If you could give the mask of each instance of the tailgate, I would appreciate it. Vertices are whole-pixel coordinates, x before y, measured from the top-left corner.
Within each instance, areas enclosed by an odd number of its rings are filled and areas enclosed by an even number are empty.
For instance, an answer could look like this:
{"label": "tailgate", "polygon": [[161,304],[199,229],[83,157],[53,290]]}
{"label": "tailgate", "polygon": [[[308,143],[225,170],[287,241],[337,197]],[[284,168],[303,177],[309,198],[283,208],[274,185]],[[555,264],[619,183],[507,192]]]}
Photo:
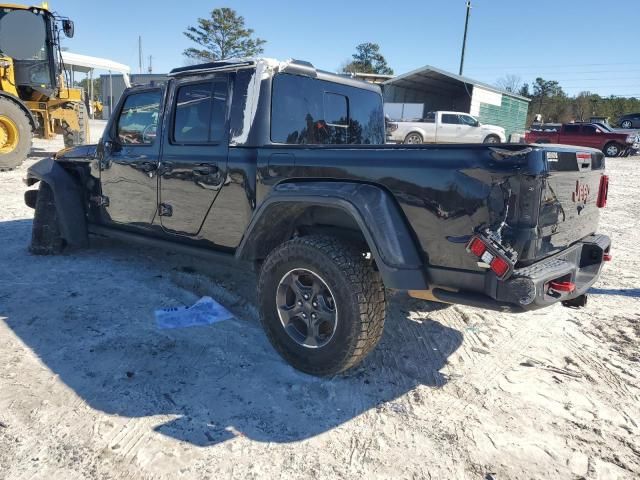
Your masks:
{"label": "tailgate", "polygon": [[587,236],[596,232],[599,219],[598,197],[605,164],[604,156],[600,151],[589,149],[582,151],[554,151],[550,148],[545,152],[548,169],[548,175],[543,185],[538,223],[539,238],[537,244],[535,255],[537,259],[550,255],[571,245]]}

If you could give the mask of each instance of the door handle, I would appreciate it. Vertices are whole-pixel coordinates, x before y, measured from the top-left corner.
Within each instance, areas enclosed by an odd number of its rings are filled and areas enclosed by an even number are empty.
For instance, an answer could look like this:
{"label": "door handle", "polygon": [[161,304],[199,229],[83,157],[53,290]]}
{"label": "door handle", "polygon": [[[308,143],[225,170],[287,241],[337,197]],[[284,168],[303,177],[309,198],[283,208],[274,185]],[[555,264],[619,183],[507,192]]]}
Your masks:
{"label": "door handle", "polygon": [[192,171],[195,175],[202,176],[217,174],[219,170],[217,166],[213,165],[201,165],[197,167],[192,169]]}

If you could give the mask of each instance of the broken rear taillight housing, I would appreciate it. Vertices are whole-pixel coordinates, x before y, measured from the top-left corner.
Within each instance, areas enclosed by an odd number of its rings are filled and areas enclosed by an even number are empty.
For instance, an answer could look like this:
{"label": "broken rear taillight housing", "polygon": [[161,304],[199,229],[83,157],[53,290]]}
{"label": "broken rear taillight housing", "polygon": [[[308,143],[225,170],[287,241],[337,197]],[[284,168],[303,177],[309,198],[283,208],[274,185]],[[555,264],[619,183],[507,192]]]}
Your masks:
{"label": "broken rear taillight housing", "polygon": [[467,245],[466,250],[480,260],[490,268],[499,279],[505,279],[512,271],[514,267],[515,259],[510,258],[508,254],[495,242],[483,235],[475,235]]}

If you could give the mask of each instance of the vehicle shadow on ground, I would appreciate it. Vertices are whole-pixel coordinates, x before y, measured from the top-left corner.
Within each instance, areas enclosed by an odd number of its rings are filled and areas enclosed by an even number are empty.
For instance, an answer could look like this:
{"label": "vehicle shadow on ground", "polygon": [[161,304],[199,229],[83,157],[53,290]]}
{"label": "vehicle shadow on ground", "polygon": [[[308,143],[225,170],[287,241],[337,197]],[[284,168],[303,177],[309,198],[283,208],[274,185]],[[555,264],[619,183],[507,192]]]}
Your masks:
{"label": "vehicle shadow on ground", "polygon": [[[208,326],[159,331],[153,321],[153,309],[165,303],[172,291],[183,291],[169,280],[165,268],[118,244],[56,257],[31,257],[26,250],[31,221],[0,222],[0,238],[14,238],[0,256],[0,263],[9,265],[5,283],[0,282],[0,316],[41,361],[92,408],[111,414],[134,418],[174,414],[174,419],[155,428],[159,433],[199,446],[213,445],[241,435],[262,442],[295,442],[326,432],[374,408],[402,414],[412,407],[410,403],[428,401],[418,391],[401,401],[395,401],[418,386],[440,387],[448,381],[440,371],[463,340],[462,333],[434,320],[428,310],[442,308],[394,294],[391,299],[384,336],[376,350],[357,369],[333,378],[317,378],[300,373],[284,362],[268,343],[260,327],[251,297],[243,305],[226,305],[238,318]],[[255,291],[252,272],[240,276],[246,291]],[[11,286],[29,285],[28,292]]]}
{"label": "vehicle shadow on ground", "polygon": [[638,298],[640,297],[640,289],[636,288],[626,289],[609,289],[595,288],[591,288],[588,293],[590,294],[622,296]]}

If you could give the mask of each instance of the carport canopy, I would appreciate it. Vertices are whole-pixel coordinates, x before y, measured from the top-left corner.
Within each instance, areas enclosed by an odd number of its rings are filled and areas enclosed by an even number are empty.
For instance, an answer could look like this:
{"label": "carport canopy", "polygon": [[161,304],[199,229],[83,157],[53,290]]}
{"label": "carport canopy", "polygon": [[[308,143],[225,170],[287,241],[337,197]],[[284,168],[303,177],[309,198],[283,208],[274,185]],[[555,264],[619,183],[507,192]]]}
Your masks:
{"label": "carport canopy", "polygon": [[130,67],[126,65],[107,59],[74,53],[67,51],[62,51],[62,57],[65,67],[70,68],[72,72],[78,72],[90,74],[95,70],[102,70],[111,73],[115,72],[123,75],[124,83],[129,88],[130,84],[129,76],[130,72]]}
{"label": "carport canopy", "polygon": [[[477,115],[473,104],[474,90],[480,90],[498,98],[503,95],[522,100],[528,103],[529,99],[510,92],[505,91],[488,84],[480,82],[464,76],[454,74],[432,66],[428,65],[387,80],[383,84],[384,99],[386,104],[407,104],[422,105],[425,112],[439,110],[469,112]],[[480,96],[475,95],[480,102]]]}

